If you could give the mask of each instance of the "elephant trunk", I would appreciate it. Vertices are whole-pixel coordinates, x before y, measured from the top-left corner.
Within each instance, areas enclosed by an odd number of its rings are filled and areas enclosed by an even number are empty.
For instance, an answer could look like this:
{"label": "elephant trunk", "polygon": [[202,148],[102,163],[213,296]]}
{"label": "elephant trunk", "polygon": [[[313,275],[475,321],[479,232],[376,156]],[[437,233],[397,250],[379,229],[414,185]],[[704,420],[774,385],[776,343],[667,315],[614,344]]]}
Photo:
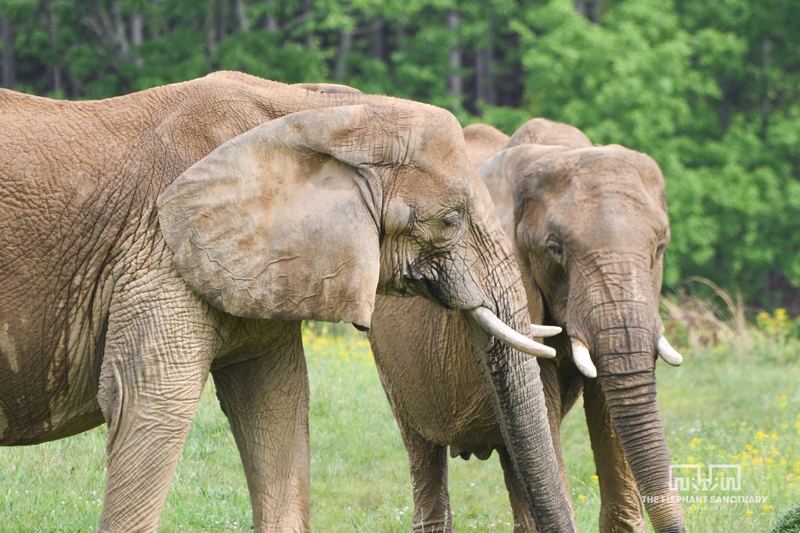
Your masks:
{"label": "elephant trunk", "polygon": [[678,490],[670,487],[670,470],[671,460],[661,419],[656,391],[655,371],[656,344],[659,336],[651,305],[629,302],[624,303],[624,312],[617,304],[606,304],[595,307],[598,324],[594,324],[593,344],[599,379],[608,407],[614,428],[643,499],[654,530],[658,532],[684,532],[684,524]]}
{"label": "elephant trunk", "polygon": [[[504,440],[525,492],[525,496],[539,531],[544,532],[575,531],[567,495],[562,485],[548,421],[540,372],[536,357],[525,354],[505,344],[486,331],[475,319],[471,312],[463,312],[471,333],[473,346],[496,413]],[[526,297],[519,278],[519,271],[510,256],[506,260],[507,269],[491,269],[482,281],[482,286],[492,288],[486,300],[496,302],[493,311],[501,321],[514,330],[528,334],[531,327]]]}

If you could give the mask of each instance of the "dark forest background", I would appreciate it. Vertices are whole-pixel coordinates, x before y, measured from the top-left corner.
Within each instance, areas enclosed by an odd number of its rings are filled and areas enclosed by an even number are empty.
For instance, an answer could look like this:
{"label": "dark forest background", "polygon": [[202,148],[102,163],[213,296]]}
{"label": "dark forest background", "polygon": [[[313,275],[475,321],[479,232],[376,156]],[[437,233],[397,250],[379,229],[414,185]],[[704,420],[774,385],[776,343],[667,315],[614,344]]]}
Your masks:
{"label": "dark forest background", "polygon": [[451,109],[463,123],[486,122],[510,133],[529,118],[544,117],[578,126],[596,143],[618,143],[651,154],[665,173],[673,238],[667,254],[665,282],[672,289],[691,276],[703,276],[732,291],[740,291],[748,304],[765,308],[785,307],[800,314],[800,2],[793,0],[531,0],[349,0],[0,0],[0,81],[3,87],[55,98],[88,99],[108,97],[202,76],[218,69],[238,70],[286,83],[327,81],[351,85],[362,90],[423,101]]}

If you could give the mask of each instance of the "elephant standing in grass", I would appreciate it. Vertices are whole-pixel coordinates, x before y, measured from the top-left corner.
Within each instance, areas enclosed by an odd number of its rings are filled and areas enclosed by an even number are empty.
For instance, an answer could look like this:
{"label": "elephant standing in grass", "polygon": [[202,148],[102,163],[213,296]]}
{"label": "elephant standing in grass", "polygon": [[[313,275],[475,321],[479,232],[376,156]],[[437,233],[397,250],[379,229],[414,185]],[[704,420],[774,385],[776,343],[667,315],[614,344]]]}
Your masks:
{"label": "elephant standing in grass", "polygon": [[[540,361],[551,431],[560,466],[560,481],[567,487],[559,434],[560,423],[582,392],[601,491],[600,531],[645,531],[641,495],[656,532],[684,532],[682,509],[669,478],[670,457],[658,409],[654,372],[657,353],[673,365],[682,360],[664,339],[658,308],[664,250],[670,238],[663,178],[658,166],[648,156],[619,146],[593,146],[583,133],[573,127],[536,118],[519,129],[511,138],[487,125],[473,125],[463,130],[471,160],[490,192],[505,232],[511,237],[526,289],[529,313],[534,321],[563,327],[564,333],[547,340],[557,351],[557,358]],[[454,457],[487,459],[495,448],[502,464],[517,531],[549,531],[526,511],[519,481],[512,468],[505,442],[497,426],[462,316],[423,300],[378,297],[369,335],[381,379],[402,433],[409,456],[414,487],[415,531],[451,531],[448,489],[446,447]]]}
{"label": "elephant standing in grass", "polygon": [[431,106],[329,86],[293,87],[237,73],[217,73],[204,78],[103,101],[66,103],[0,89],[3,152],[0,165],[0,445],[34,444],[64,437],[107,423],[107,479],[100,531],[154,531],[207,375],[213,376],[221,406],[229,421],[244,465],[256,532],[309,530],[308,382],[300,331],[301,320],[344,321],[369,329],[376,294],[422,295],[465,316],[494,406],[535,517],[555,530],[573,530],[564,491],[549,482],[558,471],[535,360],[524,354],[550,351],[527,337],[531,328],[519,272],[488,195],[468,161],[461,129],[451,113]]}

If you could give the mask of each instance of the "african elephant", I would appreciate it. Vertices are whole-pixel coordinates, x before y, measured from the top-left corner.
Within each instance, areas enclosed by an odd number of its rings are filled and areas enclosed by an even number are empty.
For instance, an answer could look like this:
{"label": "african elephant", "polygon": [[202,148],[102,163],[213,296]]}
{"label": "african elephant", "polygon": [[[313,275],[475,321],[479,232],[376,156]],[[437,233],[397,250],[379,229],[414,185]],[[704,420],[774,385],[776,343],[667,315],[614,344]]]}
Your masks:
{"label": "african elephant", "polygon": [[[618,146],[593,146],[585,135],[574,127],[534,118],[510,137],[490,126],[476,125],[463,129],[470,158],[490,192],[505,232],[511,237],[526,289],[530,316],[537,322],[561,326],[565,332],[546,341],[557,350],[557,358],[540,361],[551,432],[560,466],[561,481],[567,486],[559,434],[560,423],[582,392],[601,491],[600,531],[643,531],[642,497],[656,532],[684,531],[682,511],[668,480],[670,460],[656,398],[654,367],[657,352],[670,364],[680,364],[681,358],[664,339],[658,308],[664,250],[670,238],[663,177],[656,163],[646,155]],[[408,450],[414,487],[415,531],[450,531],[446,447],[452,456],[487,458],[497,448],[514,514],[516,532],[536,529],[520,495],[520,486],[492,412],[461,315],[416,298],[400,301],[391,297],[378,297],[369,335],[378,370]]]}
{"label": "african elephant", "polygon": [[217,73],[201,79],[95,102],[63,102],[0,90],[3,151],[0,166],[0,445],[35,444],[72,435],[107,423],[107,481],[99,531],[155,531],[177,461],[209,372],[213,377],[222,409],[228,418],[244,465],[256,531],[296,531],[309,529],[308,381],[300,331],[301,320],[347,321],[362,329],[369,328],[376,293],[425,296],[466,315],[502,426],[536,518],[562,531],[572,527],[564,492],[548,481],[558,472],[535,360],[516,349],[532,353],[552,351],[528,338],[531,327],[520,275],[487,193],[468,161],[461,129],[451,113],[423,104],[338,90],[321,93],[236,73]]}

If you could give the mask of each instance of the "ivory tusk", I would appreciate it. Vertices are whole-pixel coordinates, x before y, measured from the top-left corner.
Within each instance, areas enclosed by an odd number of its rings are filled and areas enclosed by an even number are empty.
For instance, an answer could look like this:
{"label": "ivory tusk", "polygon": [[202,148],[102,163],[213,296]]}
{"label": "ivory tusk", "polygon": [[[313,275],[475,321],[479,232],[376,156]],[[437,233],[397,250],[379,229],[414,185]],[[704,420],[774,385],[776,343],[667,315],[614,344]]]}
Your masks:
{"label": "ivory tusk", "polygon": [[597,375],[597,371],[591,359],[588,348],[579,340],[575,338],[571,338],[571,343],[573,358],[576,365],[580,372],[585,376],[589,378],[595,378]]}
{"label": "ivory tusk", "polygon": [[658,353],[664,361],[673,366],[680,366],[683,360],[683,358],[669,343],[664,336],[661,336],[658,342]]}
{"label": "ivory tusk", "polygon": [[512,329],[512,328],[505,324],[493,313],[489,309],[482,307],[465,310],[486,332],[511,347],[521,352],[539,357],[550,358],[554,358],[556,354],[555,349],[536,342]]}
{"label": "ivory tusk", "polygon": [[531,335],[534,337],[550,337],[560,334],[563,328],[556,326],[550,326],[531,324]]}

